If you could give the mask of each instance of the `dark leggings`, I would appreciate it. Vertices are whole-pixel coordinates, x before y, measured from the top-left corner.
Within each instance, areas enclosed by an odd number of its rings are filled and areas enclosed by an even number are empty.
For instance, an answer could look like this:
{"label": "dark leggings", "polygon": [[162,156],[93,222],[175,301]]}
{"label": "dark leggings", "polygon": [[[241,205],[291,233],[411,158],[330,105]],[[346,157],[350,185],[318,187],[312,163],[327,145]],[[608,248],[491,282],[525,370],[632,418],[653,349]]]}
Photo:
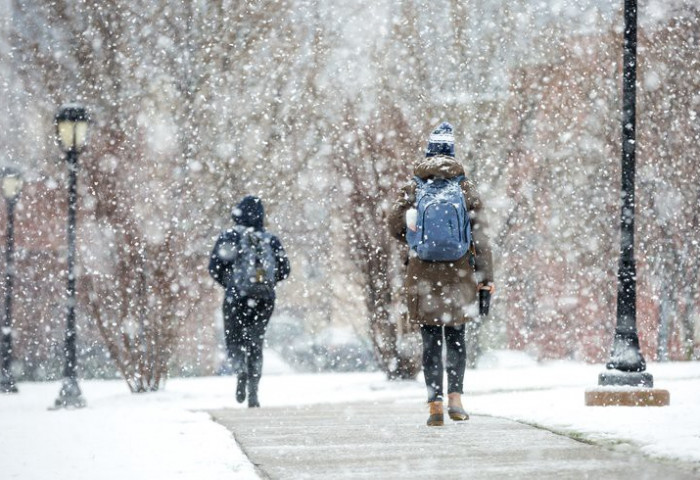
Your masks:
{"label": "dark leggings", "polygon": [[225,338],[228,355],[230,359],[234,373],[248,376],[248,391],[256,393],[260,378],[262,374],[263,358],[263,346],[265,331],[274,308],[274,301],[257,301],[245,298],[236,298],[232,296],[226,296],[223,307]]}
{"label": "dark leggings", "polygon": [[[448,393],[463,393],[463,382],[466,363],[465,330],[464,325],[454,326],[437,326],[421,325],[421,332],[423,343],[423,354],[422,361],[425,380],[428,391],[428,402],[443,400],[443,375],[442,344],[446,344],[446,366],[448,381]],[[443,339],[443,327],[444,329],[444,342]]]}

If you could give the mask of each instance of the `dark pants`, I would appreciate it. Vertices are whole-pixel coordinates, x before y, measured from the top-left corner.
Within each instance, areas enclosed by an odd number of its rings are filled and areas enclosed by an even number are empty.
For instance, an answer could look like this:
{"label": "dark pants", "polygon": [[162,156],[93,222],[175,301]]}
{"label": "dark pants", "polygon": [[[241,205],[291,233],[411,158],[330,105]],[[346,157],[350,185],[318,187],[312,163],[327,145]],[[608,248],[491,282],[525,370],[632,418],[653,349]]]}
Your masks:
{"label": "dark pants", "polygon": [[223,305],[224,327],[227,352],[234,372],[238,375],[248,376],[248,394],[256,395],[259,382],[262,374],[263,358],[263,347],[265,331],[274,308],[274,301],[265,301],[236,297],[227,295]]}
{"label": "dark pants", "polygon": [[443,376],[444,372],[442,356],[442,347],[444,342],[446,349],[446,366],[448,381],[448,393],[463,393],[463,384],[466,362],[465,331],[465,325],[453,326],[435,326],[421,325],[421,332],[423,343],[423,353],[422,362],[426,385],[428,390],[428,402],[443,400]]}

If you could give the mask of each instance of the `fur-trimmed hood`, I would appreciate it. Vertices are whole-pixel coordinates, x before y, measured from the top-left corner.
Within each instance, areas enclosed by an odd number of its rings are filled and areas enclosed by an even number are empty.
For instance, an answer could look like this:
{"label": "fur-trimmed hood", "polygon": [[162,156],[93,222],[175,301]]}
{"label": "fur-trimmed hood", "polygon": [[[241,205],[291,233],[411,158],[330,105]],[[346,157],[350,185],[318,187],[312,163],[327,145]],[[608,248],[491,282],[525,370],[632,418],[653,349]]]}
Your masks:
{"label": "fur-trimmed hood", "polygon": [[463,166],[452,157],[441,155],[420,159],[414,166],[414,174],[422,179],[437,178],[452,178],[465,174]]}

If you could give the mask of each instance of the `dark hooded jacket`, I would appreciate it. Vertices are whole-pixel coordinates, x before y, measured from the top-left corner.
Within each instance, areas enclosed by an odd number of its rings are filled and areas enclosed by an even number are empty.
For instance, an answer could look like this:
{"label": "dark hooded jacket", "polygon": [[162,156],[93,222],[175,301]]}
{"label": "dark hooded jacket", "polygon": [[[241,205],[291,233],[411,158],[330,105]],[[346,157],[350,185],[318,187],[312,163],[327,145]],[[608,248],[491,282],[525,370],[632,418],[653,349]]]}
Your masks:
{"label": "dark hooded jacket", "polygon": [[[484,211],[474,185],[466,180],[461,183],[472,224],[472,233],[476,252],[474,266],[470,265],[469,254],[454,262],[429,262],[423,261],[415,255],[409,255],[404,288],[407,300],[410,321],[422,325],[460,325],[477,317],[478,311],[476,300],[478,283],[487,283],[493,280],[492,263],[492,255],[485,231],[487,225]],[[391,234],[406,245],[406,231],[405,212],[415,205],[416,182],[411,182],[402,188],[392,207],[388,220]],[[462,165],[453,158],[448,156],[440,155],[422,159],[415,165],[414,174],[425,180],[436,177],[453,178],[465,173]]]}
{"label": "dark hooded jacket", "polygon": [[[232,252],[240,253],[240,235],[247,229],[252,229],[256,231],[264,231],[264,210],[263,205],[259,198],[252,196],[245,196],[233,210],[232,217],[235,223],[234,227],[221,233],[211,253],[209,265],[209,272],[213,279],[225,288],[227,295],[237,295],[229,280],[232,278],[233,259],[236,255]],[[290,273],[290,264],[285,251],[279,239],[271,234],[270,243],[276,258],[275,281],[278,282],[287,278]]]}

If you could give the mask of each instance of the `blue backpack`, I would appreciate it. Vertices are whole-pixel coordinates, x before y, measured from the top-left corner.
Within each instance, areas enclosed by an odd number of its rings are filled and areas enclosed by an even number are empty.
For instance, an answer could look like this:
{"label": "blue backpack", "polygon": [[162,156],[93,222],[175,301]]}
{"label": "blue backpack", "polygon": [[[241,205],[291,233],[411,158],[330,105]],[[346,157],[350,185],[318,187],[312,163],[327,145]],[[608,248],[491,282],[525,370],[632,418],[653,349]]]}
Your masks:
{"label": "blue backpack", "polygon": [[230,281],[242,297],[262,299],[272,299],[274,295],[276,264],[276,257],[270,242],[272,237],[268,232],[256,231],[239,226],[235,227],[239,234],[240,242],[238,250],[233,261],[233,273]]}
{"label": "blue backpack", "polygon": [[416,192],[417,228],[415,232],[408,228],[406,237],[411,250],[415,251],[421,260],[434,262],[449,261],[455,261],[463,257],[468,251],[472,241],[471,224],[463,192],[460,183],[465,177],[461,175],[450,179],[436,178],[425,181],[418,177],[413,177],[417,185]]}

